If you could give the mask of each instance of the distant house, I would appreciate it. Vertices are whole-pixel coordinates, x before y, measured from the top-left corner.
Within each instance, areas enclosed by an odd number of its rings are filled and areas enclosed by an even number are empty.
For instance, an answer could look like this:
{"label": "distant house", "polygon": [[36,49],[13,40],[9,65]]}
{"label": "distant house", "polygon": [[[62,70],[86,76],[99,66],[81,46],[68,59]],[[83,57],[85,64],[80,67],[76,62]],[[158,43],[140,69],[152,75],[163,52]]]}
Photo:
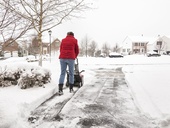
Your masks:
{"label": "distant house", "polygon": [[27,56],[28,54],[29,49],[27,48],[29,48],[29,44],[28,40],[21,40],[23,41],[18,41],[19,47],[19,56]]}
{"label": "distant house", "polygon": [[9,57],[18,56],[19,50],[19,45],[15,40],[11,39],[8,40],[2,44],[2,53],[4,57]]}
{"label": "distant house", "polygon": [[[60,44],[60,40],[59,39],[55,39],[55,40],[51,42],[51,44],[48,42],[42,42],[42,54],[44,55],[49,54],[53,54],[58,51]],[[30,53],[28,54],[36,55],[34,54],[39,54],[40,52],[40,50],[38,40],[36,36],[32,41],[31,45],[30,46]]]}
{"label": "distant house", "polygon": [[57,38],[52,42],[51,47],[51,54],[54,56],[58,54],[59,49],[61,41]]}
{"label": "distant house", "polygon": [[149,42],[149,40],[142,36],[127,36],[123,42],[122,49],[122,53],[126,55],[129,54],[142,54],[146,52],[146,47]]}
{"label": "distant house", "polygon": [[[50,49],[49,46],[50,48],[50,43],[43,42],[42,45],[42,54],[45,55],[50,53]],[[39,47],[38,49],[38,53],[36,54],[39,54]]]}
{"label": "distant house", "polygon": [[153,37],[137,36],[127,36],[124,40],[122,44],[122,54],[126,55],[131,54],[144,54],[149,51],[155,51],[161,53],[162,53],[169,51],[170,53],[170,38],[166,37],[167,36],[159,37],[161,36]]}
{"label": "distant house", "polygon": [[[55,40],[51,42],[51,44],[48,42],[43,42],[42,45],[42,54],[45,55],[47,54],[52,55],[58,52],[60,44],[60,40],[59,39],[55,39]],[[40,53],[40,47],[39,49],[38,39],[35,37],[32,41],[31,45],[30,46],[30,53],[29,54],[35,55]]]}
{"label": "distant house", "polygon": [[13,39],[10,39],[5,42],[1,42],[0,45],[0,56],[9,57],[20,57],[28,55],[28,48],[29,46],[28,41],[24,40],[17,41]]}
{"label": "distant house", "polygon": [[[48,43],[43,43],[43,54],[49,54],[53,56],[56,55],[59,49],[60,45],[60,41],[58,38],[56,39],[55,40],[50,43],[52,44]],[[51,46],[50,47],[50,45],[51,45]]]}
{"label": "distant house", "polygon": [[165,43],[165,45],[164,49],[167,54],[170,54],[170,36],[163,36],[162,38]]}
{"label": "distant house", "polygon": [[[40,52],[40,50],[37,38],[35,38],[31,41],[33,42],[30,44],[27,42],[26,41],[18,42],[12,39],[10,39],[5,42],[0,44],[0,49],[1,53],[0,51],[1,56],[8,57],[15,57],[29,55],[36,55],[40,53],[39,50]],[[42,53],[43,55],[47,54],[51,54],[49,53],[56,55],[58,51],[60,46],[60,41],[59,39],[55,39],[53,42],[52,40],[51,47],[49,42],[43,42],[42,45]]]}
{"label": "distant house", "polygon": [[165,53],[169,54],[170,52],[170,38],[169,38],[166,36],[158,36],[157,39],[152,42],[149,42],[147,46],[148,51],[153,51],[157,52],[161,54]]}

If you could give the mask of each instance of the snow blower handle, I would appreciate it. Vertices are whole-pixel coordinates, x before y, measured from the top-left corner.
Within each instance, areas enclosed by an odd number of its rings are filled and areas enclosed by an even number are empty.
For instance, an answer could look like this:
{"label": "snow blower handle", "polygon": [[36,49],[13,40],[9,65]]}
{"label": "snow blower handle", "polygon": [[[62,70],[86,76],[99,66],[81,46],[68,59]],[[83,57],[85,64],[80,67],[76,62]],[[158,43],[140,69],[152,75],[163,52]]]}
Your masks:
{"label": "snow blower handle", "polygon": [[78,66],[78,58],[76,58],[76,62]]}

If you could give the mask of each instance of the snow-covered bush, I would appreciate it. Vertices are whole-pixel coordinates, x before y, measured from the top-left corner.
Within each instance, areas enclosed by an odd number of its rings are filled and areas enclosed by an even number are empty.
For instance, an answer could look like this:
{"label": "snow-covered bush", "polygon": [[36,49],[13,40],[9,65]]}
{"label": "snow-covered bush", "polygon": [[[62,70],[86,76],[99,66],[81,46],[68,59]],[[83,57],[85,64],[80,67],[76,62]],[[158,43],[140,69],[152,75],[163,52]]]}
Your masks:
{"label": "snow-covered bush", "polygon": [[0,76],[0,87],[5,87],[13,85],[16,85],[20,86],[21,89],[24,89],[36,86],[39,86],[44,87],[44,84],[49,83],[51,79],[51,72],[48,70],[42,67],[33,65],[25,64],[21,64],[23,65],[17,65],[1,67]]}

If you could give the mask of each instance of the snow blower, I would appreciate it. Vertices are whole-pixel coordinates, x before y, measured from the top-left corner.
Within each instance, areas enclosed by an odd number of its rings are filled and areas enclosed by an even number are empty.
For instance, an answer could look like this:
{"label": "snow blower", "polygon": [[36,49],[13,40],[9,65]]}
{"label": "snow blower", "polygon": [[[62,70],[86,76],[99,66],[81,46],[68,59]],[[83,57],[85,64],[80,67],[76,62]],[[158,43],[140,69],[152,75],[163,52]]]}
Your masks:
{"label": "snow blower", "polygon": [[[78,58],[76,58],[75,64],[74,69],[75,67],[74,72],[74,86],[80,87],[83,86],[84,82],[84,77],[82,73],[83,71],[84,73],[84,70],[80,71],[79,72],[79,67]],[[69,71],[68,70],[66,71],[67,75],[66,87],[69,87]]]}

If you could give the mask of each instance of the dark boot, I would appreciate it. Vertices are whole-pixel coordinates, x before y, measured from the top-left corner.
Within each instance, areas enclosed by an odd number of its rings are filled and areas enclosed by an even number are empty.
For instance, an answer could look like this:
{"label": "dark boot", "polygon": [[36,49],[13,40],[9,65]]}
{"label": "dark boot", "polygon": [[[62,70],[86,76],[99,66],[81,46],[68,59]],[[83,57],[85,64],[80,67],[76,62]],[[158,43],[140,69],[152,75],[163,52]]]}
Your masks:
{"label": "dark boot", "polygon": [[63,93],[63,84],[59,84],[59,95],[62,95]]}
{"label": "dark boot", "polygon": [[74,92],[73,88],[74,84],[69,84],[70,93]]}

